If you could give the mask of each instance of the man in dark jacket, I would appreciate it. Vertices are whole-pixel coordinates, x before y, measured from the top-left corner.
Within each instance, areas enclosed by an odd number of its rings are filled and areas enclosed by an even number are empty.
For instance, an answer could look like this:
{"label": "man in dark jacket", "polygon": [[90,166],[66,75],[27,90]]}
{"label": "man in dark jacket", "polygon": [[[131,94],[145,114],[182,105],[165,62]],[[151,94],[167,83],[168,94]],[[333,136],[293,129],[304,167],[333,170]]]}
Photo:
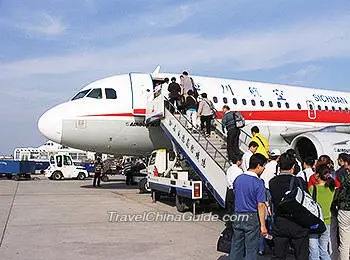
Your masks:
{"label": "man in dark jacket", "polygon": [[295,259],[300,260],[309,259],[309,242],[308,229],[303,227],[296,223],[295,219],[303,218],[303,216],[298,216],[296,212],[293,216],[284,210],[279,205],[286,192],[290,190],[291,178],[297,178],[292,189],[296,188],[299,182],[305,191],[307,191],[307,185],[302,178],[293,176],[295,162],[296,164],[295,158],[289,154],[285,153],[281,155],[279,162],[280,170],[279,175],[270,180],[269,185],[269,189],[271,194],[275,215],[273,227],[273,234],[275,246],[272,259],[286,259],[290,243],[294,251]]}
{"label": "man in dark jacket", "polygon": [[227,133],[227,153],[229,160],[231,160],[240,153],[239,145],[239,141],[240,129],[236,127],[236,123],[235,116],[234,112],[230,111],[230,107],[224,104],[223,109],[224,115],[222,119],[222,123],[223,127],[226,127]]}
{"label": "man in dark jacket", "polygon": [[100,187],[101,187],[100,184],[101,176],[103,172],[103,164],[100,157],[97,157],[97,161],[96,159],[94,167],[95,168],[94,170],[93,187],[96,187],[96,180],[97,182],[97,186]]}
{"label": "man in dark jacket", "polygon": [[174,107],[173,107],[176,101],[179,101],[181,96],[181,89],[180,85],[176,82],[176,78],[174,77],[171,78],[171,82],[168,86],[169,96],[169,101],[173,106],[170,106],[169,111],[173,114],[175,110]]}

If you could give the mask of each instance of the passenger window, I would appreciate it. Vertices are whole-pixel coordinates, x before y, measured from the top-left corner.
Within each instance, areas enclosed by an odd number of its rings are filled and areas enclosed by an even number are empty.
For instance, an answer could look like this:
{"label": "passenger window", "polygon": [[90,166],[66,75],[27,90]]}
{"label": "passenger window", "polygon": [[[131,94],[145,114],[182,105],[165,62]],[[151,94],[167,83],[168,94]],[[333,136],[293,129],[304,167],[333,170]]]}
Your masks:
{"label": "passenger window", "polygon": [[88,97],[98,99],[102,99],[102,91],[99,87],[98,89],[94,89],[86,96]]}
{"label": "passenger window", "polygon": [[325,110],[328,111],[329,110],[328,106],[325,106]]}
{"label": "passenger window", "polygon": [[342,108],[340,107],[339,106],[339,111],[342,112]]}
{"label": "passenger window", "polygon": [[269,101],[269,106],[272,107],[273,107],[273,102],[271,101]]}
{"label": "passenger window", "polygon": [[310,110],[313,110],[314,108],[312,104],[310,104],[309,107]]}
{"label": "passenger window", "polygon": [[228,102],[226,97],[223,98],[223,103],[226,104],[228,103],[226,102]]}
{"label": "passenger window", "polygon": [[346,113],[349,113],[349,109],[346,107],[345,109]]}
{"label": "passenger window", "polygon": [[251,100],[252,107],[253,106],[257,105],[256,104],[255,100]]}
{"label": "passenger window", "polygon": [[332,111],[335,112],[335,110],[336,110],[334,106],[332,106]]}
{"label": "passenger window", "polygon": [[62,167],[62,156],[60,155],[56,157],[57,163],[57,167]]}
{"label": "passenger window", "polygon": [[299,102],[297,105],[298,109],[301,109],[301,106]]}
{"label": "passenger window", "polygon": [[65,155],[64,158],[64,165],[71,166],[69,165],[73,165],[71,158],[69,156]]}
{"label": "passenger window", "polygon": [[244,105],[248,104],[247,103],[245,99],[242,99],[242,104]]}
{"label": "passenger window", "polygon": [[78,93],[71,99],[72,101],[75,100],[83,98],[91,89],[89,89],[81,91]]}
{"label": "passenger window", "polygon": [[289,109],[290,107],[289,103],[285,103],[286,108]]}
{"label": "passenger window", "polygon": [[106,99],[117,99],[117,95],[115,90],[111,88],[106,88],[105,91]]}
{"label": "passenger window", "polygon": [[237,105],[236,104],[238,103],[236,98],[233,98],[233,104]]}
{"label": "passenger window", "polygon": [[281,104],[282,103],[278,102],[277,103],[278,108],[281,108]]}
{"label": "passenger window", "polygon": [[264,101],[262,100],[260,100],[260,104],[263,108],[264,106]]}
{"label": "passenger window", "polygon": [[320,105],[318,105],[318,110],[321,111],[322,109]]}
{"label": "passenger window", "polygon": [[214,103],[218,103],[218,101],[217,97],[213,97],[213,99]]}

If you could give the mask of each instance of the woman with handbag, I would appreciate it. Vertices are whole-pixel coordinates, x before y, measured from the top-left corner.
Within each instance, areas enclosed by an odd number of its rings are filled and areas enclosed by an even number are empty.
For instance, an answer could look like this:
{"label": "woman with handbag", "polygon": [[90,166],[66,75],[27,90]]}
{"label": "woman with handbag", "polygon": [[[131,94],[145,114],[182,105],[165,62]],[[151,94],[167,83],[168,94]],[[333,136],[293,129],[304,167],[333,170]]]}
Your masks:
{"label": "woman with handbag", "polygon": [[202,98],[200,102],[199,101],[197,117],[200,117],[201,125],[201,131],[203,131],[205,125],[206,131],[206,135],[204,136],[208,137],[210,136],[211,128],[211,121],[213,117],[215,112],[213,109],[213,105],[211,101],[207,98],[207,94],[206,93],[202,93],[201,96]]}

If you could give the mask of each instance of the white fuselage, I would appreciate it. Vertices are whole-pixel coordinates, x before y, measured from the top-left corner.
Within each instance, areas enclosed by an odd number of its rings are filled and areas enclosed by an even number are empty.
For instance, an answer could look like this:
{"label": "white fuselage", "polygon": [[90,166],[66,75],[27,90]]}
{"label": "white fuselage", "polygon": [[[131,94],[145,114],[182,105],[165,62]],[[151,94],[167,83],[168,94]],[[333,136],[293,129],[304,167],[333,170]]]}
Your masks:
{"label": "white fuselage", "polygon": [[[149,154],[154,149],[171,147],[171,143],[159,127],[146,127],[144,122],[146,110],[147,100],[152,98],[155,84],[165,78],[170,78],[175,76],[180,83],[179,77],[173,74],[157,74],[155,78],[148,74],[131,73],[107,78],[93,82],[81,89],[74,100],[63,103],[49,110],[40,118],[38,126],[42,134],[51,140],[74,148],[105,153],[135,155]],[[348,125],[350,121],[350,93],[247,81],[193,76],[194,81],[199,93],[205,93],[219,111],[225,103],[233,110],[241,111],[247,122],[246,129],[249,133],[251,126],[258,125],[262,132],[269,140],[272,148],[279,148],[288,144],[280,134],[296,131],[301,132],[333,125]],[[162,88],[167,88],[165,83]]]}

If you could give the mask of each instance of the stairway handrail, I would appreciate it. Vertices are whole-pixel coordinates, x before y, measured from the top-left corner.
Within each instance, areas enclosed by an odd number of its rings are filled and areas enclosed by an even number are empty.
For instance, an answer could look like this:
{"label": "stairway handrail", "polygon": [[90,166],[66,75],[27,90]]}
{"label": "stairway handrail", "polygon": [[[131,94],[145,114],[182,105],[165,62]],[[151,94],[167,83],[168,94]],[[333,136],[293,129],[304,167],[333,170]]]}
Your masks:
{"label": "stairway handrail", "polygon": [[[210,158],[214,160],[215,162],[225,173],[226,174],[225,168],[227,164],[230,165],[231,165],[230,160],[219,151],[205,136],[199,133],[198,137],[198,141],[188,130],[187,127],[182,124],[180,120],[181,116],[182,117],[186,120],[186,123],[188,123],[193,127],[191,128],[195,129],[195,127],[187,118],[184,114],[183,114],[171,103],[169,101],[165,96],[163,96],[165,101],[171,106],[175,109],[175,111],[179,113],[180,114],[180,118],[178,119],[175,115],[174,117],[185,129],[192,137],[196,139],[198,143],[206,152],[210,157]],[[215,159],[217,152],[223,159],[224,157],[225,161],[223,167],[221,167],[220,163],[219,165]],[[211,156],[211,154],[207,152],[208,144],[210,144],[212,148],[214,148],[215,151],[214,158]],[[202,137],[203,137],[206,142],[206,147],[202,147],[204,146],[199,142],[201,136]],[[165,105],[163,109],[167,109]],[[225,141],[221,136],[219,137],[221,138]]]}

